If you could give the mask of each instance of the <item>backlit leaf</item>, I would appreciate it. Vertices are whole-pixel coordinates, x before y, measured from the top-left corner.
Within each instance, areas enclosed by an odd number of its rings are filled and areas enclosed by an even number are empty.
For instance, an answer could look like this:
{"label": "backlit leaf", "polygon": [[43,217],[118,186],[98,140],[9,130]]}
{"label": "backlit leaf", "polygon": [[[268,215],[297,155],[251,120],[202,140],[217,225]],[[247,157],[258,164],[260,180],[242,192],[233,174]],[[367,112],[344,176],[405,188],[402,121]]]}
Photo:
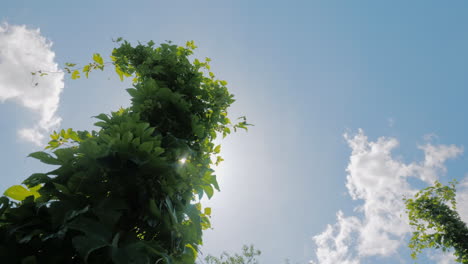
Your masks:
{"label": "backlit leaf", "polygon": [[210,216],[211,216],[211,208],[210,207],[206,207],[205,209],[204,207],[204,214]]}
{"label": "backlit leaf", "polygon": [[14,185],[7,189],[4,193],[4,195],[13,199],[20,201],[24,200],[25,198],[29,196],[33,196],[37,198],[41,195],[36,191],[41,187],[39,186],[38,188],[34,188],[34,190],[29,190],[24,187],[20,185]]}
{"label": "backlit leaf", "polygon": [[80,78],[80,74],[79,70],[74,70],[71,76],[72,79],[74,80]]}
{"label": "backlit leaf", "polygon": [[104,63],[103,59],[100,54],[96,53],[93,56],[93,60],[98,64],[102,66]]}
{"label": "backlit leaf", "polygon": [[211,185],[205,185],[203,188],[209,199],[210,198],[213,196],[214,192],[214,191]]}
{"label": "backlit leaf", "polygon": [[219,145],[215,147],[214,152],[215,153],[217,154],[220,153],[221,145]]}

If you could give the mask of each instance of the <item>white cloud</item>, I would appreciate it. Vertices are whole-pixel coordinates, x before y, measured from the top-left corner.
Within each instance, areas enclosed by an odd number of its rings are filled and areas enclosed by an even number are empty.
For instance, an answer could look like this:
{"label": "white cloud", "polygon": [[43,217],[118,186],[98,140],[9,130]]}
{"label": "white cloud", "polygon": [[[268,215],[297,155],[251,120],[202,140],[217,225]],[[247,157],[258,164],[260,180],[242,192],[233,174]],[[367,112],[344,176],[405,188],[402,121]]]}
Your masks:
{"label": "white cloud", "polygon": [[453,145],[448,146],[446,145],[440,145],[436,146],[429,144],[419,147],[419,149],[423,150],[425,154],[425,159],[423,164],[417,168],[419,170],[419,175],[421,179],[431,185],[438,178],[438,174],[442,173],[443,175],[446,171],[446,167],[445,169],[444,163],[448,158],[452,158],[457,156],[463,152],[463,149],[457,147]]}
{"label": "white cloud", "polygon": [[357,258],[353,255],[349,245],[353,244],[353,239],[355,239],[356,232],[362,227],[359,219],[355,217],[351,217],[345,218],[340,210],[337,214],[337,223],[334,225],[328,225],[325,231],[319,235],[314,237],[317,247],[316,255],[320,263],[332,263],[355,264],[359,263]]}
{"label": "white cloud", "polygon": [[[33,114],[37,116],[37,123],[31,127],[20,129],[18,133],[21,138],[39,145],[43,143],[44,135],[60,124],[61,120],[56,114],[58,107],[60,94],[64,86],[63,78],[64,74],[59,69],[57,64],[54,60],[55,54],[51,49],[52,43],[44,38],[40,33],[40,29],[30,29],[25,26],[2,24],[0,27],[0,102],[13,101],[30,110]],[[33,78],[30,72],[35,72],[39,70],[53,72],[46,76]]]}
{"label": "white cloud", "polygon": [[[337,216],[337,222],[334,226],[329,225],[325,231],[313,238],[317,246],[316,253],[318,263],[322,264],[345,263],[359,263],[361,259],[370,256],[385,256],[396,255],[399,248],[407,243],[405,239],[410,231],[406,216],[403,196],[412,196],[418,190],[411,187],[408,181],[410,177],[422,180],[430,184],[446,171],[444,163],[447,159],[454,158],[462,153],[462,149],[455,146],[440,145],[436,146],[429,144],[419,147],[425,155],[423,162],[414,162],[407,164],[392,157],[392,150],[398,146],[398,141],[393,138],[380,138],[374,142],[368,140],[363,131],[359,130],[358,134],[352,137],[344,135],[352,151],[347,169],[347,179],[346,186],[352,199],[363,201],[356,209],[357,216],[344,216],[340,211]],[[468,191],[466,197],[468,202]]]}

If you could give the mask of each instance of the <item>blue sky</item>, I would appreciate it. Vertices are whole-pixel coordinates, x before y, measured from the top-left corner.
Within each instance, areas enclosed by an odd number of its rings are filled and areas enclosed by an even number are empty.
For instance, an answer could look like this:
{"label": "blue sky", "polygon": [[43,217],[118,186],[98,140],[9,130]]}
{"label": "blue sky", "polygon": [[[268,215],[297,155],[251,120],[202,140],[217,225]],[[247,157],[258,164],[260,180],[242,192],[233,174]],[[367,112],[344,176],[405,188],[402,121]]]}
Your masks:
{"label": "blue sky", "polygon": [[[445,182],[453,178],[461,180],[468,171],[467,156],[461,151],[467,144],[468,127],[464,122],[468,108],[466,103],[468,82],[468,3],[461,1],[166,1],[119,1],[41,2],[32,1],[10,1],[2,5],[0,16],[5,28],[24,25],[30,30],[40,28],[40,35],[53,42],[54,60],[61,68],[65,62],[87,63],[93,53],[110,54],[113,47],[112,38],[122,37],[132,42],[154,40],[157,44],[169,39],[180,45],[192,39],[199,46],[195,57],[212,59],[212,68],[218,77],[227,81],[237,100],[230,113],[233,117],[245,115],[254,126],[246,133],[240,132],[225,140],[222,152],[225,162],[217,169],[222,189],[209,203],[213,208],[213,230],[206,232],[203,252],[217,254],[224,250],[238,251],[242,245],[252,243],[262,250],[261,263],[281,263],[286,257],[297,263],[334,263],[328,258],[317,259],[318,249],[331,249],[326,242],[321,248],[313,238],[325,233],[328,224],[337,232],[322,237],[323,241],[344,242],[327,253],[343,263],[405,263],[410,262],[405,244],[407,233],[403,223],[394,223],[399,234],[381,228],[371,209],[378,196],[366,195],[379,188],[362,179],[376,179],[391,189],[381,189],[392,193],[399,184],[408,184],[408,192],[427,185],[429,181],[438,178]],[[45,166],[26,158],[27,154],[40,148],[17,134],[20,129],[36,127],[44,116],[34,109],[23,106],[29,95],[5,96],[6,87],[18,87],[19,91],[29,91],[14,79],[11,84],[1,77],[12,74],[6,58],[0,64],[0,136],[2,175],[0,190],[16,184],[33,172],[48,170]],[[125,89],[131,84],[119,82],[112,72],[95,73],[90,79],[73,81],[66,77],[55,115],[61,118],[60,128],[92,129],[92,116],[130,104]],[[395,252],[381,252],[382,233],[398,243]],[[355,208],[367,204],[370,208],[367,217]],[[344,232],[347,223],[355,223],[352,217],[358,219],[350,234]],[[0,59],[11,46],[2,45],[0,36]],[[442,263],[424,256],[420,257],[426,263]],[[410,172],[392,171],[406,166],[413,168]],[[343,215],[342,225],[336,218],[340,209]],[[336,235],[341,230],[344,238],[355,238],[351,242]],[[48,100],[48,93],[33,100]],[[376,248],[365,247],[366,243],[376,244]],[[438,163],[427,162],[439,158]],[[369,233],[374,227],[377,234]]]}

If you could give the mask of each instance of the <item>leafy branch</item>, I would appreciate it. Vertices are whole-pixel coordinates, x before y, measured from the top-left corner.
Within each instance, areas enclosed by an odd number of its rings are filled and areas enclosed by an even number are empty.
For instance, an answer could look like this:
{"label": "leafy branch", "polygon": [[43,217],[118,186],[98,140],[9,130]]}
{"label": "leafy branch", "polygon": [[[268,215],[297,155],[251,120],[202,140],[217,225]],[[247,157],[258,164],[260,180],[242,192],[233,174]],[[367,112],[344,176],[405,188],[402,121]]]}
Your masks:
{"label": "leafy branch", "polygon": [[447,187],[436,181],[434,185],[426,188],[418,192],[414,198],[405,199],[406,206],[410,224],[414,230],[408,247],[412,250],[411,258],[416,258],[419,253],[424,249],[429,248],[436,248],[441,249],[445,252],[453,248],[458,262],[464,263],[468,263],[468,227],[461,219],[456,209],[455,191],[456,181],[452,181]]}

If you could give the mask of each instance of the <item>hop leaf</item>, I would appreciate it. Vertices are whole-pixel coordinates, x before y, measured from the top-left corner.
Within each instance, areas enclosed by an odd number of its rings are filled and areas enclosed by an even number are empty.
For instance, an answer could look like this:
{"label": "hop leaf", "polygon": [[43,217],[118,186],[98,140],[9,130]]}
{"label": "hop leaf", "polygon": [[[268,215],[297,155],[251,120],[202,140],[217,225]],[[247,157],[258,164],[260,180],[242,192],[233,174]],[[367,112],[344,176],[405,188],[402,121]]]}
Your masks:
{"label": "hop leaf", "polygon": [[93,60],[98,64],[101,66],[105,65],[104,64],[103,58],[102,58],[100,54],[96,53],[93,56]]}
{"label": "hop leaf", "polygon": [[74,80],[80,78],[80,74],[79,70],[74,70],[71,76],[72,79]]}

